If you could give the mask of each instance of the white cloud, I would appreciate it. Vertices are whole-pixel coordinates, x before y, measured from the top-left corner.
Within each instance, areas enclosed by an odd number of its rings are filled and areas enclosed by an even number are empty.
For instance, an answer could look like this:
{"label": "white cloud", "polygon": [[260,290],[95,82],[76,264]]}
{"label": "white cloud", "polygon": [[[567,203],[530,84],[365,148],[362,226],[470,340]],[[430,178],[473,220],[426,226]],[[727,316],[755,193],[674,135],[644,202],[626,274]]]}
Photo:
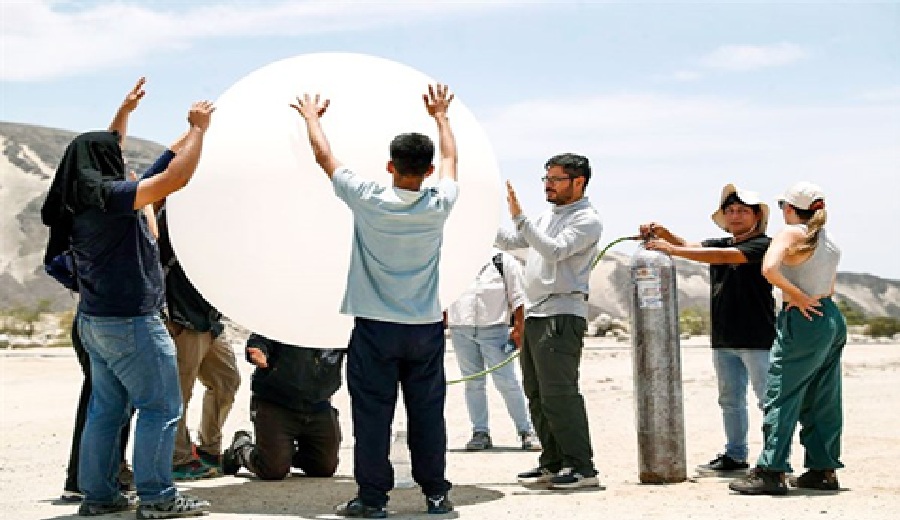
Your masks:
{"label": "white cloud", "polygon": [[0,8],[0,81],[35,81],[70,76],[121,65],[157,52],[188,48],[197,41],[225,37],[284,34],[289,35],[323,33],[373,27],[400,25],[421,19],[478,12],[505,6],[511,2],[500,0],[481,2],[461,2],[453,0],[385,1],[380,2],[313,0],[298,1],[179,4],[173,3],[168,8],[150,7],[140,3],[105,2],[82,9],[72,8],[76,4],[47,0],[24,2],[4,2]]}
{"label": "white cloud", "polygon": [[700,62],[703,66],[714,69],[737,71],[746,71],[769,67],[776,67],[791,64],[806,58],[808,54],[806,50],[795,44],[783,42],[771,45],[729,45],[720,47],[702,58]]}

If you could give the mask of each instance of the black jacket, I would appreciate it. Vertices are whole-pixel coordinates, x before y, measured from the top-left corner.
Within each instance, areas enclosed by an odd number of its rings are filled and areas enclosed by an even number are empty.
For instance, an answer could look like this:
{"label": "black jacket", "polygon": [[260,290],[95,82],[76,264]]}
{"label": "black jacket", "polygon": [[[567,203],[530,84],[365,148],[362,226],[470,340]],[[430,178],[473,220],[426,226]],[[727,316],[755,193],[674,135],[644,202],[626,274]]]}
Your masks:
{"label": "black jacket", "polygon": [[[293,410],[310,413],[330,409],[329,399],[341,387],[341,373],[345,350],[328,350],[289,345],[275,341],[254,333],[248,339],[245,346],[259,348],[267,357],[268,368],[256,368],[252,376],[251,386],[253,397],[274,403]],[[250,361],[248,353],[246,361]]]}

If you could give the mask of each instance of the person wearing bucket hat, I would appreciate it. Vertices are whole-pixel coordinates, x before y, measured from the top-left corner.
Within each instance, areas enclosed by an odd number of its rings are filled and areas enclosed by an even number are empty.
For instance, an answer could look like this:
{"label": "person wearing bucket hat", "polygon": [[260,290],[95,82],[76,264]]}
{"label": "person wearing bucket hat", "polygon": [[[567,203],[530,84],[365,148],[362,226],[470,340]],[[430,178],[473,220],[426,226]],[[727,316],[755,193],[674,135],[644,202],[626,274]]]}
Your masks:
{"label": "person wearing bucket hat", "polygon": [[800,441],[805,449],[804,465],[808,471],[788,480],[792,487],[832,491],[840,489],[835,470],[844,466],[840,461],[842,425],[841,357],[847,334],[845,319],[831,298],[841,251],[824,226],[826,221],[825,196],[820,187],[808,182],[800,182],[788,189],[778,200],[787,227],[777,233],[763,260],[762,274],[782,291],[784,304],[777,318],[777,333],[772,347],[763,425],[764,445],[755,467],[745,479],[732,482],[729,488],[742,494],[761,495],[781,495],[786,493],[785,473],[792,472],[789,459],[792,439],[797,423],[801,424]]}
{"label": "person wearing bucket hat", "polygon": [[756,192],[741,189],[733,184],[727,184],[722,189],[717,208],[711,219],[730,236],[692,243],[676,235],[659,223],[653,222],[639,226],[648,248],[710,265],[710,309],[713,364],[718,384],[718,402],[721,408],[726,441],[725,450],[710,461],[697,467],[698,473],[715,475],[749,469],[747,388],[749,383],[756,397],[758,407],[762,410],[769,364],[769,350],[774,339],[775,305],[771,285],[761,274],[760,266],[771,240],[765,233],[769,216],[769,208]]}

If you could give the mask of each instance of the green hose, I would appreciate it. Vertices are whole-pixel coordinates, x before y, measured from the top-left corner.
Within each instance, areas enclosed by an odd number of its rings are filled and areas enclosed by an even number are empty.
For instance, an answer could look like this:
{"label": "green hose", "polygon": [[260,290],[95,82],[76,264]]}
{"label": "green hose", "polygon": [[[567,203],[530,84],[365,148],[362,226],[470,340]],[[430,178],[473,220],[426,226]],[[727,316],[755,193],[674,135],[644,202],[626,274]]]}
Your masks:
{"label": "green hose", "polygon": [[[512,362],[518,356],[520,351],[518,349],[505,360],[497,365],[476,373],[457,379],[447,381],[446,385],[454,384],[483,377],[490,373],[503,367]],[[592,263],[591,268],[593,270],[608,250],[615,245],[621,242],[631,240],[640,240],[640,236],[624,236],[613,241],[601,250]]]}

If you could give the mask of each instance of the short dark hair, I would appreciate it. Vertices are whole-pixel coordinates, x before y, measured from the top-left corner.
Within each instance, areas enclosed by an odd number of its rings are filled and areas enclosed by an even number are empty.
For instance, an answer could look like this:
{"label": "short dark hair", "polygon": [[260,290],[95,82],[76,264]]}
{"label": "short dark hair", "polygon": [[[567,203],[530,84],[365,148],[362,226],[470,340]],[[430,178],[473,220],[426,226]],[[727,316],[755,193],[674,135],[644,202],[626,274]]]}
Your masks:
{"label": "short dark hair", "polygon": [[588,158],[583,156],[571,153],[565,153],[556,155],[547,160],[544,166],[545,170],[549,170],[551,166],[558,166],[562,167],[566,174],[573,178],[576,177],[584,177],[586,187],[591,177],[591,170]]}
{"label": "short dark hair", "polygon": [[752,205],[745,202],[735,193],[730,193],[725,199],[720,206],[720,210],[724,211],[726,208],[735,203],[750,207],[756,215],[761,215],[762,209],[760,204],[756,204]]}
{"label": "short dark hair", "polygon": [[427,136],[414,132],[397,135],[390,143],[390,158],[397,173],[404,176],[424,176],[433,162],[435,149],[433,141]]}

